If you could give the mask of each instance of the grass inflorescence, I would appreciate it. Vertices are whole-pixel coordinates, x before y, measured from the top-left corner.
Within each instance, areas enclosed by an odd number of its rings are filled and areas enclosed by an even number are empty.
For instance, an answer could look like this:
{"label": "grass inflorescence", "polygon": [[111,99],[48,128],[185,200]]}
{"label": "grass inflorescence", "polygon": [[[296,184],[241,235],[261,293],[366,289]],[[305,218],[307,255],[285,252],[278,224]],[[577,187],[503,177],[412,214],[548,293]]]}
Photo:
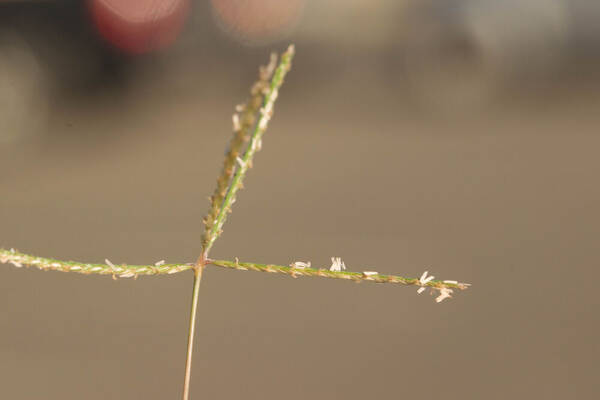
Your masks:
{"label": "grass inflorescence", "polygon": [[217,179],[217,185],[210,199],[209,211],[203,220],[205,226],[201,242],[201,253],[195,263],[166,263],[162,260],[151,265],[138,265],[116,264],[107,259],[104,264],[64,261],[25,254],[13,249],[0,249],[0,263],[11,264],[16,267],[36,267],[41,270],[50,270],[88,274],[110,275],[114,278],[135,278],[146,275],[168,275],[189,270],[194,271],[194,282],[193,287],[183,395],[184,400],[189,398],[194,332],[200,284],[204,268],[210,265],[229,269],[283,274],[293,277],[319,277],[339,279],[357,282],[392,283],[417,286],[419,294],[427,289],[440,292],[435,301],[440,302],[450,297],[455,289],[464,290],[470,285],[452,280],[437,281],[425,271],[420,278],[406,278],[401,276],[381,274],[375,271],[349,272],[340,258],[332,258],[332,264],[328,267],[312,268],[310,262],[293,262],[288,266],[245,262],[222,260],[214,260],[209,257],[211,248],[220,235],[248,171],[252,166],[255,155],[262,148],[262,138],[272,117],[275,103],[286,75],[290,70],[295,51],[293,46],[289,46],[287,50],[278,58],[276,54],[271,55],[270,62],[259,70],[259,78],[250,89],[250,96],[244,104],[237,106],[232,117],[233,135],[226,153],[222,170]]}

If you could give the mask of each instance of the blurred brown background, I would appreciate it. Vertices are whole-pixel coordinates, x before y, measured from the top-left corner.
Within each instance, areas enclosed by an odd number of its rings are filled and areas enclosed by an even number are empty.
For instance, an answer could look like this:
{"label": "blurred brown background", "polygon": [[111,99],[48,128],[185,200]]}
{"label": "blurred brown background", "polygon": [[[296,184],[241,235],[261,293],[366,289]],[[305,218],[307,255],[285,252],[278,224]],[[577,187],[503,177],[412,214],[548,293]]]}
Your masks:
{"label": "blurred brown background", "polygon": [[[256,1],[257,9],[243,9],[252,1],[194,1],[182,34],[171,47],[139,56],[126,55],[97,37],[82,2],[0,3],[0,246],[60,259],[140,263],[193,261],[199,252],[201,224],[230,133],[233,105],[243,101],[260,65],[271,52],[296,42],[297,56],[262,147],[213,257],[285,264],[300,260],[328,267],[330,256],[341,256],[352,271],[368,269],[417,277],[426,269],[436,277],[473,283],[473,287],[440,304],[413,288],[286,277],[209,268],[202,284],[192,386],[193,399],[404,399],[588,399],[598,397],[598,291],[600,191],[598,187],[600,7],[586,0],[456,1]],[[178,399],[182,390],[192,273],[133,281],[0,266],[0,397],[8,399]]]}

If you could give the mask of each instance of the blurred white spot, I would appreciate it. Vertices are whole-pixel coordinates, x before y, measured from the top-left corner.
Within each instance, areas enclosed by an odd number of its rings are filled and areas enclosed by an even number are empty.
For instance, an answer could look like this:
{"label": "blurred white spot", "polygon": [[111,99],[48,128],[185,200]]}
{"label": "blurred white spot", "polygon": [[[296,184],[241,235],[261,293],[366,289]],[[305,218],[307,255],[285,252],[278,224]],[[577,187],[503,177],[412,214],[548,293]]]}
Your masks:
{"label": "blurred white spot", "polygon": [[29,135],[39,133],[43,127],[47,114],[47,105],[43,73],[32,50],[18,35],[4,33],[0,38],[0,142],[13,141]]}
{"label": "blurred white spot", "polygon": [[568,38],[568,7],[565,0],[504,0],[500,2],[496,1],[472,2],[466,9],[464,13],[464,24],[472,40],[487,65],[501,74],[536,75],[547,73],[559,66],[559,60],[564,54],[566,42]]}
{"label": "blurred white spot", "polygon": [[561,60],[565,53],[568,36],[568,10],[566,0],[477,0],[473,1],[462,1],[458,7],[456,2],[430,2],[421,7],[414,6],[402,22],[404,71],[417,101],[431,110],[447,112],[473,112],[493,101],[506,84],[525,82],[543,78],[561,67]]}

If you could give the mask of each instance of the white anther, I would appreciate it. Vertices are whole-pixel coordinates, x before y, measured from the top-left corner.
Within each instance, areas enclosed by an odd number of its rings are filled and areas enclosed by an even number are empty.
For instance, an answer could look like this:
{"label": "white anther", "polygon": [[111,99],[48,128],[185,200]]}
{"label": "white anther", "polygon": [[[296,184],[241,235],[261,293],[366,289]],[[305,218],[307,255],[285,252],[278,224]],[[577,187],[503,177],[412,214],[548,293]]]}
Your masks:
{"label": "white anther", "polygon": [[260,111],[262,114],[270,117],[272,113],[274,104],[274,101],[269,101],[265,106],[260,109]]}
{"label": "white anther", "polygon": [[235,132],[239,132],[241,129],[240,121],[239,116],[236,112],[232,115],[233,131]]}
{"label": "white anther", "polygon": [[155,263],[156,268],[157,267],[165,264],[165,261],[163,260],[161,260]]}
{"label": "white anther", "polygon": [[239,164],[242,169],[244,169],[246,167],[246,163],[238,156],[237,158],[236,156],[236,160],[238,164]]}
{"label": "white anther", "polygon": [[419,281],[421,285],[425,285],[426,284],[434,279],[434,276],[427,276],[428,272],[429,271],[425,271],[420,278]]}
{"label": "white anther", "polygon": [[274,89],[271,93],[271,104],[272,104],[277,100],[278,96],[278,89]]}
{"label": "white anther", "polygon": [[261,131],[267,130],[266,129],[270,118],[269,117],[269,116],[265,115],[261,118],[258,126]]}
{"label": "white anther", "polygon": [[258,138],[252,144],[252,148],[254,152],[257,152],[261,150],[262,148],[262,139]]}
{"label": "white anther", "polygon": [[307,262],[307,263],[299,261],[293,262],[290,266],[294,268],[301,269],[310,268],[311,266],[311,262]]}
{"label": "white anther", "polygon": [[339,272],[346,269],[345,263],[342,261],[340,257],[333,257],[331,258],[332,264],[329,269],[330,271]]}
{"label": "white anther", "polygon": [[436,302],[439,303],[445,299],[448,298],[452,298],[451,293],[453,293],[453,290],[448,288],[441,288],[440,291],[440,295],[436,298]]}
{"label": "white anther", "polygon": [[418,294],[420,294],[426,290],[425,286],[424,288],[423,286],[434,279],[434,276],[427,276],[428,272],[429,271],[425,271],[421,276],[419,280],[419,284],[422,285],[417,291]]}

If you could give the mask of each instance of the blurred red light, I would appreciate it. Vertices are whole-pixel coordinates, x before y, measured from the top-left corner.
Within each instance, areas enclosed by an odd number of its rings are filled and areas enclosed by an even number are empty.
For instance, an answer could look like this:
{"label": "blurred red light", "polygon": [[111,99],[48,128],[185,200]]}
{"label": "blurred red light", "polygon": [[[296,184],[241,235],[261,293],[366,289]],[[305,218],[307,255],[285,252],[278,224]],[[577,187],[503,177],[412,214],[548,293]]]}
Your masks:
{"label": "blurred red light", "polygon": [[101,36],[114,46],[125,52],[133,54],[140,54],[158,50],[166,47],[173,43],[181,31],[189,11],[190,5],[190,0],[89,0],[89,6],[94,24]]}

